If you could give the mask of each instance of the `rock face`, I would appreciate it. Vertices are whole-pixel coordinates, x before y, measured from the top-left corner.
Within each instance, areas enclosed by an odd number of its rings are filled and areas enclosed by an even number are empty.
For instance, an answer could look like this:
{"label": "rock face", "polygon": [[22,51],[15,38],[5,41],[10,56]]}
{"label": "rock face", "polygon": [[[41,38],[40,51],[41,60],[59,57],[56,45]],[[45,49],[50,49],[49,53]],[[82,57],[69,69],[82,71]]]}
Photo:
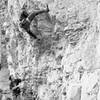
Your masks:
{"label": "rock face", "polygon": [[[5,26],[6,32],[4,40],[6,40],[5,46],[6,58],[7,65],[10,72],[10,74],[17,75],[22,79],[26,73],[26,79],[24,87],[26,86],[27,88],[25,97],[28,98],[30,97],[33,98],[29,91],[33,92],[34,96],[41,100],[100,100],[100,90],[99,92],[100,86],[100,55],[99,51],[100,47],[100,9],[100,4],[98,0],[8,0],[7,8],[8,6],[7,15],[8,13],[7,25]],[[30,27],[32,32],[40,38],[40,40],[35,40],[29,36],[30,35],[19,27],[19,19],[21,12],[22,8],[25,3],[27,5],[26,10],[30,13],[34,11],[42,9],[46,9],[46,4],[48,4],[50,11],[49,13],[44,13],[37,16],[32,22]],[[1,63],[5,64],[1,59]]]}

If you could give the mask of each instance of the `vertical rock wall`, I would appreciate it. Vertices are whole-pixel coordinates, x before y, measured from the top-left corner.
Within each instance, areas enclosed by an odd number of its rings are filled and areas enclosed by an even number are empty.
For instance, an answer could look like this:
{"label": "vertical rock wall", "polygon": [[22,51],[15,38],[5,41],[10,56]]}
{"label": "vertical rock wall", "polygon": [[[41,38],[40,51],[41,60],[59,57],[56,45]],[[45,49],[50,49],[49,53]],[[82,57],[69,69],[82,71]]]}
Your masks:
{"label": "vertical rock wall", "polygon": [[[42,100],[100,100],[100,95],[99,91],[100,87],[99,81],[100,71],[99,55],[100,57],[99,49],[100,25],[99,27],[100,11],[100,7],[99,1],[95,0],[42,0],[8,0],[8,6],[9,22],[9,27],[6,28],[6,34],[9,39],[6,46],[7,50],[7,55],[8,67],[10,71],[10,74],[18,75],[19,77],[23,78],[25,73],[27,74],[25,78],[29,81],[26,81],[28,89],[33,91],[33,92],[38,94],[38,98]],[[29,35],[19,27],[19,17],[21,12],[21,8],[25,2],[27,5],[27,12],[31,12],[38,9],[46,9],[46,4],[48,4],[50,9],[49,14],[41,14],[36,17],[38,24],[38,32],[36,31],[34,33],[42,38],[38,41],[38,40],[31,39]],[[34,20],[31,26],[33,32],[35,30],[34,25]]]}

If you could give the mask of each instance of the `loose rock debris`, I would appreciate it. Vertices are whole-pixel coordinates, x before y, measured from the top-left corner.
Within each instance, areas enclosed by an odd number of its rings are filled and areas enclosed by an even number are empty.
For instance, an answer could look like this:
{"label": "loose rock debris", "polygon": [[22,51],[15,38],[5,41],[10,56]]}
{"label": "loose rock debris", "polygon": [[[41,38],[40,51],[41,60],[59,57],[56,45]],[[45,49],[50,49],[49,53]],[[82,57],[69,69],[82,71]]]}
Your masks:
{"label": "loose rock debris", "polygon": [[[98,0],[40,0],[0,0],[0,59],[0,100],[100,100],[100,71],[99,66],[100,68],[100,62],[99,44],[100,33],[99,35],[100,27],[100,4]],[[32,18],[31,22],[28,27],[33,35],[33,32],[36,39],[29,36],[28,31],[19,26],[23,18],[29,21],[27,18],[28,14],[42,10],[42,11],[47,9],[47,4],[49,9],[46,13],[42,13]],[[11,75],[13,78],[12,83],[19,79],[21,80],[20,84],[15,83],[12,89],[10,89],[11,81],[8,79]],[[22,15],[23,9],[28,13],[22,18],[19,17]],[[13,94],[14,91],[18,91],[19,88],[20,92],[17,96]]]}

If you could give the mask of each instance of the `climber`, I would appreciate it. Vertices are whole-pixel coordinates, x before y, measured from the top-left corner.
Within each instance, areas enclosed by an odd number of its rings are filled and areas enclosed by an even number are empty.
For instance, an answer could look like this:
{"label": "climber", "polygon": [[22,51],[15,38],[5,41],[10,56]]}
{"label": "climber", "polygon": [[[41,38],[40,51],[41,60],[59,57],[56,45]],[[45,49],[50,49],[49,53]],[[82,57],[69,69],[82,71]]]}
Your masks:
{"label": "climber", "polygon": [[12,92],[13,96],[13,100],[21,100],[20,96],[21,90],[19,86],[20,82],[21,84],[21,79],[18,78],[16,79],[15,80],[13,76],[10,76],[9,79],[11,81],[10,84],[10,89]]}
{"label": "climber", "polygon": [[42,10],[35,12],[34,12],[30,14],[28,14],[24,8],[23,12],[21,13],[20,20],[20,27],[24,29],[28,34],[36,39],[38,39],[36,35],[33,33],[32,32],[30,29],[30,25],[33,19],[38,15],[44,13],[48,13],[49,11],[48,5],[47,4],[47,9],[46,10]]}

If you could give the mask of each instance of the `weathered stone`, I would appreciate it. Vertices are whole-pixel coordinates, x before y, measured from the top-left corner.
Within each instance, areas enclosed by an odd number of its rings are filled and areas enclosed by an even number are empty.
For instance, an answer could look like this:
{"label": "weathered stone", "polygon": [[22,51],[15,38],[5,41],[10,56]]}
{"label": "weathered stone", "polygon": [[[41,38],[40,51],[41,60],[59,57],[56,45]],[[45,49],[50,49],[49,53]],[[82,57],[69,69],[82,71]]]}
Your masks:
{"label": "weathered stone", "polygon": [[[5,37],[2,38],[2,45],[3,49],[2,59],[1,57],[3,63],[7,62],[10,73],[16,76],[16,72],[22,79],[25,73],[27,73],[26,77],[27,81],[27,91],[31,90],[31,87],[35,87],[33,91],[37,92],[41,100],[95,100],[99,100],[99,83],[100,77],[99,79],[100,56],[99,49],[100,25],[99,21],[100,19],[100,7],[98,0],[8,0],[8,10],[7,14],[9,15],[10,25],[6,27],[6,32]],[[41,9],[46,9],[46,3],[51,11],[47,14],[41,14],[36,17],[32,22],[30,27],[32,32],[40,38],[40,40],[35,40],[29,36],[26,32],[19,27],[19,17],[22,11],[21,9],[25,3],[27,6],[26,8],[28,13]],[[63,97],[63,90],[65,88],[65,94]],[[10,39],[6,42],[7,37]],[[7,60],[6,62],[5,57]]]}

